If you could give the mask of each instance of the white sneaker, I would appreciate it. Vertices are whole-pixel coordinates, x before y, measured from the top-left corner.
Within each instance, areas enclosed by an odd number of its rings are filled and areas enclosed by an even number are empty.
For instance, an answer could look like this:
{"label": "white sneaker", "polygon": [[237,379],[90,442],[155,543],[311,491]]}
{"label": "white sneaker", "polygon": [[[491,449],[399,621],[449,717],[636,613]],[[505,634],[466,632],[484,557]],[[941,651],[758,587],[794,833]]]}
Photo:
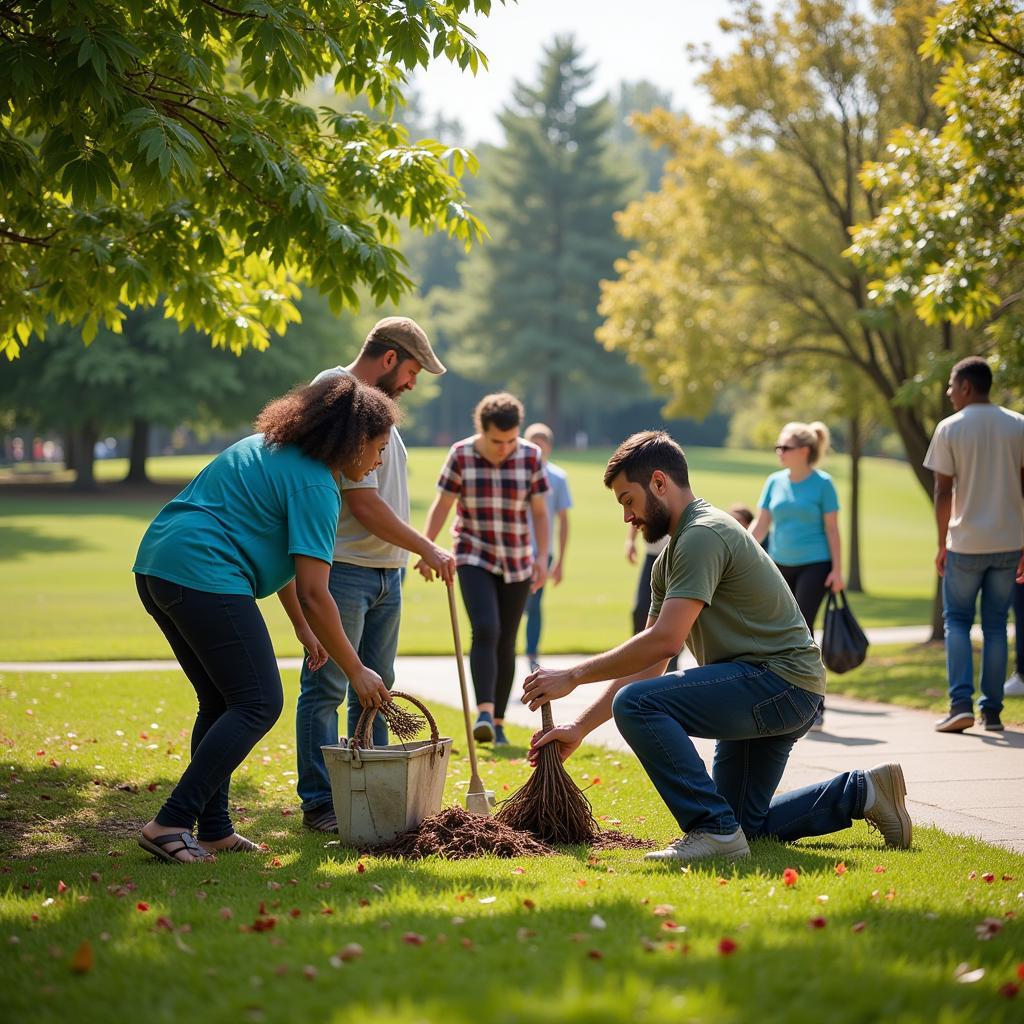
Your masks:
{"label": "white sneaker", "polygon": [[1024,679],[1019,672],[1015,672],[1004,682],[1004,696],[1013,696],[1015,697],[1024,696]]}
{"label": "white sneaker", "polygon": [[650,852],[643,859],[650,861],[666,861],[688,863],[711,858],[723,858],[729,860],[736,860],[750,855],[750,847],[741,828],[732,838],[725,840],[710,835],[702,831],[692,831],[663,850]]}

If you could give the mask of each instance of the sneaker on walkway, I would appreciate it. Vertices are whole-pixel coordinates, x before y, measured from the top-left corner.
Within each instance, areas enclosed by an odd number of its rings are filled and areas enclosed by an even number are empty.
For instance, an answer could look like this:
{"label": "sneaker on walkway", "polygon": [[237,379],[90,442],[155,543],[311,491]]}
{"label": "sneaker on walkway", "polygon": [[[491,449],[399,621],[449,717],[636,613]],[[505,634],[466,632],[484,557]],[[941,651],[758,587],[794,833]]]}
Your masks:
{"label": "sneaker on walkway", "polygon": [[981,711],[982,723],[985,731],[1000,732],[1006,730],[1001,718],[999,712],[984,708]]}
{"label": "sneaker on walkway", "polygon": [[706,859],[717,858],[736,860],[750,855],[750,849],[742,829],[738,829],[734,836],[727,838],[700,831],[691,831],[684,837],[672,843],[668,848],[646,854],[644,859],[648,861],[669,862],[681,864],[687,864]]}
{"label": "sneaker on walkway", "polygon": [[950,711],[946,716],[935,723],[935,731],[950,733],[962,732],[972,727],[975,723],[972,706],[968,704],[956,704],[951,706]]}
{"label": "sneaker on walkway", "polygon": [[899,849],[907,849],[911,847],[912,825],[905,803],[906,789],[904,774],[900,765],[895,762],[878,765],[866,772],[874,788],[874,803],[864,811],[864,819],[883,836],[886,846]]}
{"label": "sneaker on walkway", "polygon": [[1024,678],[1018,670],[1012,674],[1004,683],[1004,696],[1024,696]]}
{"label": "sneaker on walkway", "polygon": [[337,835],[338,829],[337,821],[333,805],[328,804],[303,812],[303,823],[306,828],[312,831]]}
{"label": "sneaker on walkway", "polygon": [[504,731],[503,724],[495,724],[494,727],[495,736],[493,741],[495,746],[505,746],[510,745]]}
{"label": "sneaker on walkway", "polygon": [[480,711],[473,730],[474,739],[478,742],[483,743],[490,743],[494,741],[496,733],[492,714],[485,711]]}

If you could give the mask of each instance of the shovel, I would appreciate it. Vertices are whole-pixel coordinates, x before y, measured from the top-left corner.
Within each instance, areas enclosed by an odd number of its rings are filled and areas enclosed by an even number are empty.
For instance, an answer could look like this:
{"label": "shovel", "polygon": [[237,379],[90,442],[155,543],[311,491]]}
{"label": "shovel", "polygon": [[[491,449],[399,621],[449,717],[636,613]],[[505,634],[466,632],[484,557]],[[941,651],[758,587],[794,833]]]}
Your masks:
{"label": "shovel", "polygon": [[495,801],[495,792],[486,790],[478,772],[475,742],[472,725],[461,640],[453,584],[447,583],[448,600],[457,662],[471,770],[471,777],[468,791],[465,799],[466,809],[472,814],[489,817]]}

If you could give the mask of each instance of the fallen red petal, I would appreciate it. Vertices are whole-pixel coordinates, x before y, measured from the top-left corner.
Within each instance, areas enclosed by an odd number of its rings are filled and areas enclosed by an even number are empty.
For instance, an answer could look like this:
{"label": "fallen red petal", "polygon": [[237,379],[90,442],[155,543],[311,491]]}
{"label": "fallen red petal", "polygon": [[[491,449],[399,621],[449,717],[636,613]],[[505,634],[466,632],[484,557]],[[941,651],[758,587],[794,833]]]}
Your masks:
{"label": "fallen red petal", "polygon": [[146,912],[150,909],[148,903],[140,901],[136,905],[136,909],[141,912]]}
{"label": "fallen red petal", "polygon": [[718,950],[721,955],[732,955],[738,948],[738,944],[732,939],[728,937],[723,937],[718,944]]}

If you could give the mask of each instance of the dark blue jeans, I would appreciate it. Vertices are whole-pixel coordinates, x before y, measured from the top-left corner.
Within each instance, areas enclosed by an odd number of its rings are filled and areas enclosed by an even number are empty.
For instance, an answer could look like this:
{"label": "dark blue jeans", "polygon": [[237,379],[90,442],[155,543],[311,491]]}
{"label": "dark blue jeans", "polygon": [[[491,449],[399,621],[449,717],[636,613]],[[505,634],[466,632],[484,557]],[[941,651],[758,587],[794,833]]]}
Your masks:
{"label": "dark blue jeans", "polygon": [[255,600],[251,597],[209,593],[192,589],[156,577],[137,574],[135,583],[144,608],[155,620],[197,694],[199,706],[191,738],[191,761],[155,819],[158,824],[190,830],[197,825],[197,838],[213,842],[231,835],[234,830],[227,806],[231,774],[278,719],[283,705],[282,685],[270,637]]}
{"label": "dark blue jeans", "polygon": [[980,686],[981,692],[980,708],[999,713],[1003,705],[1003,690],[1008,658],[1007,625],[1009,608],[1013,598],[1016,565],[1020,557],[1019,551],[984,554],[962,554],[947,550],[945,573],[942,580],[948,685],[951,705],[958,705],[969,710],[973,705],[974,684],[973,655],[970,634],[980,597],[980,615],[983,638]]}
{"label": "dark blue jeans", "polygon": [[[764,666],[739,662],[725,662],[681,671],[627,685],[614,697],[613,714],[617,725],[683,831],[699,830],[715,834],[731,834],[741,825],[748,839],[769,835],[784,841],[827,834],[849,827],[853,819],[862,817],[866,788],[863,771],[844,772],[831,780],[775,796],[793,744],[808,731],[824,698],[790,684]],[[717,739],[712,777],[695,749],[691,736]]]}
{"label": "dark blue jeans", "polygon": [[[378,673],[389,690],[393,686],[400,625],[404,569],[374,568],[335,561],[330,571],[329,590],[337,605],[345,633],[364,665]],[[331,805],[332,793],[321,747],[339,742],[339,707],[344,704],[348,692],[347,735],[353,736],[363,708],[354,691],[349,691],[347,675],[330,659],[315,673],[303,662],[296,713],[298,792],[304,812]],[[372,741],[376,748],[389,744],[386,721],[378,714],[374,719]]]}

